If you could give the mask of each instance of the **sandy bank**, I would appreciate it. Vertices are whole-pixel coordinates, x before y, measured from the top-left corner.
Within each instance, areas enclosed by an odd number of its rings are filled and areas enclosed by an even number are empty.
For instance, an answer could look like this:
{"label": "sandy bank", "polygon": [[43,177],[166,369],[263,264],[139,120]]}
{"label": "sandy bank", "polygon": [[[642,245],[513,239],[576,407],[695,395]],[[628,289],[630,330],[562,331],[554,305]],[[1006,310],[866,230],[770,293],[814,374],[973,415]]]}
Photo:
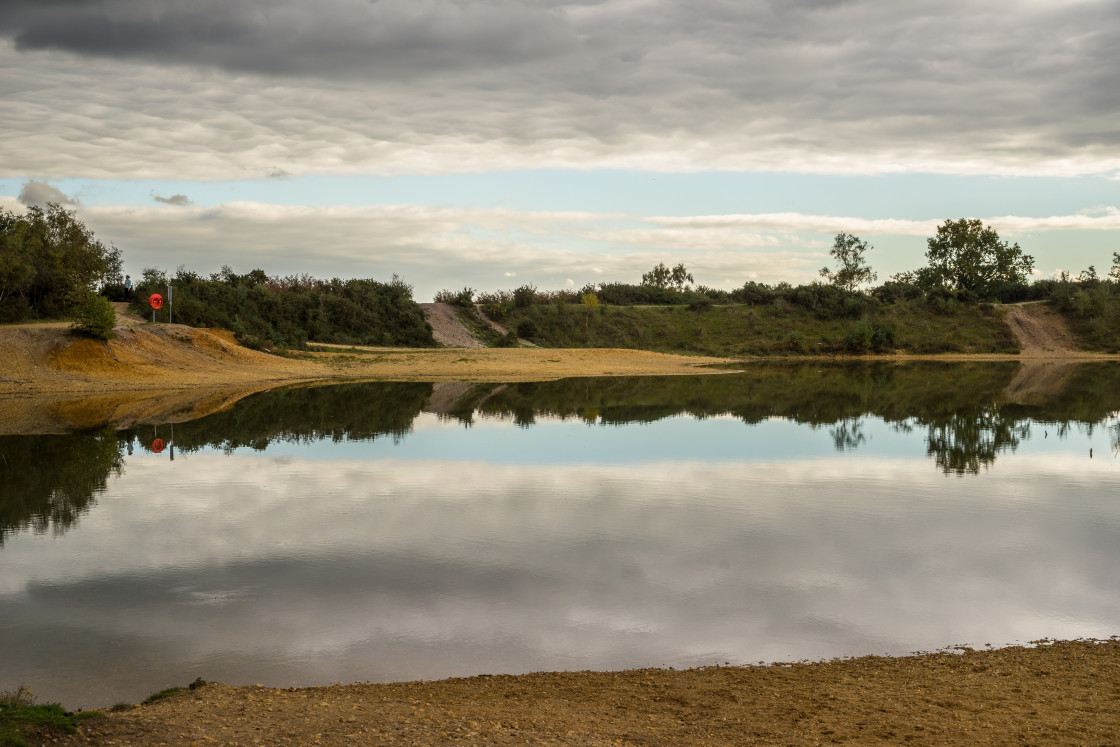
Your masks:
{"label": "sandy bank", "polygon": [[344,685],[286,690],[208,685],[148,705],[92,718],[69,743],[142,744],[528,744],[816,744],[837,742],[919,744],[1120,744],[1120,640],[1107,642],[1064,642],[1036,647],[932,654],[900,658],[866,657],[841,661],[748,667],[714,667],[684,671],[654,670],[530,674],[377,685]]}

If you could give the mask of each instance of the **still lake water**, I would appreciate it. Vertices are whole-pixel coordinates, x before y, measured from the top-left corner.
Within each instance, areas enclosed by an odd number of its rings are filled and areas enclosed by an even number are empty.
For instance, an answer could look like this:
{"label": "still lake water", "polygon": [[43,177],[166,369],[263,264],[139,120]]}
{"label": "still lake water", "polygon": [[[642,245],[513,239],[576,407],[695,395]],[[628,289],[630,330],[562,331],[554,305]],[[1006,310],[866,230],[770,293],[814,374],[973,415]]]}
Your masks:
{"label": "still lake water", "polygon": [[0,437],[0,690],[23,686],[72,708],[110,705],[195,679],[283,686],[531,671],[736,664],[1004,644],[1040,639],[1120,635],[1120,372],[1110,363],[1031,371],[1014,364],[823,365],[754,367],[749,373],[700,377],[588,379],[513,385],[350,384],[263,393],[201,420],[80,434]]}

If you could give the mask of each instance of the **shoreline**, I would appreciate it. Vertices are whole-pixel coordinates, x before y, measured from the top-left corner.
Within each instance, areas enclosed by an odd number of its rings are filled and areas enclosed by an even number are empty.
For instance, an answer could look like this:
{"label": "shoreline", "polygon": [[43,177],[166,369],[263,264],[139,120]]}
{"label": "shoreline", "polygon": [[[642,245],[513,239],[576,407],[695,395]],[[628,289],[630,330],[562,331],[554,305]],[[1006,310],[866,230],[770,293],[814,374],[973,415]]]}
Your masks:
{"label": "shoreline", "polygon": [[1120,638],[1105,640],[1046,641],[984,650],[966,648],[898,657],[875,656],[754,666],[716,666],[685,670],[647,669],[607,672],[542,672],[519,675],[488,675],[433,681],[292,688],[211,684],[175,693],[146,705],[121,707],[82,722],[79,734],[60,741],[65,744],[246,744],[263,739],[276,744],[442,744],[447,743],[660,744],[701,742],[715,744],[777,744],[851,741],[930,744],[1115,743],[1120,740]]}
{"label": "shoreline", "polygon": [[229,408],[245,396],[270,389],[364,381],[512,383],[579,377],[716,375],[745,370],[757,363],[840,365],[847,363],[1019,363],[1026,379],[1052,379],[1052,373],[1080,363],[1120,362],[1120,356],[1070,351],[1013,355],[976,354],[823,356],[759,356],[750,360],[676,355],[629,349],[571,348],[445,348],[423,349],[346,347],[334,352],[308,352],[279,356],[242,347],[229,332],[172,325],[121,328],[118,338],[107,343],[73,337],[64,324],[0,326],[0,347],[9,353],[0,360],[0,435],[67,432],[92,428],[190,420]]}

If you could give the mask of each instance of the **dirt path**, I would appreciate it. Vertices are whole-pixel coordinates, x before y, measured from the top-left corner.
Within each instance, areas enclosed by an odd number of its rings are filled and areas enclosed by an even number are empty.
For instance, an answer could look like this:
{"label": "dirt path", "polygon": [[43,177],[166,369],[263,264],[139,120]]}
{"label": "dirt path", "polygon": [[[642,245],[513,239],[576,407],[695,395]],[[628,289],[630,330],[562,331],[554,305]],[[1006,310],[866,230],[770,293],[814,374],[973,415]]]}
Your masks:
{"label": "dirt path", "polygon": [[1006,321],[1018,339],[1021,347],[1021,357],[1069,357],[1078,353],[1073,336],[1062,318],[1047,305],[1042,303],[1030,303],[1013,306],[1006,314]]}
{"label": "dirt path", "polygon": [[647,669],[621,672],[559,672],[422,682],[287,689],[207,685],[147,705],[89,719],[64,743],[136,745],[243,744],[297,745],[391,744],[818,744],[826,742],[913,744],[1120,744],[1120,639],[1103,642],[1079,641],[1046,645],[889,658],[871,656],[848,660],[749,667],[712,667],[680,671]]}
{"label": "dirt path", "polygon": [[450,347],[480,348],[485,346],[473,337],[465,325],[459,320],[458,315],[454,307],[445,303],[420,303],[428,322],[433,326],[433,335],[439,344]]}
{"label": "dirt path", "polygon": [[146,324],[148,320],[137,314],[131,313],[128,302],[110,302],[116,313],[116,326],[122,326],[132,328]]}

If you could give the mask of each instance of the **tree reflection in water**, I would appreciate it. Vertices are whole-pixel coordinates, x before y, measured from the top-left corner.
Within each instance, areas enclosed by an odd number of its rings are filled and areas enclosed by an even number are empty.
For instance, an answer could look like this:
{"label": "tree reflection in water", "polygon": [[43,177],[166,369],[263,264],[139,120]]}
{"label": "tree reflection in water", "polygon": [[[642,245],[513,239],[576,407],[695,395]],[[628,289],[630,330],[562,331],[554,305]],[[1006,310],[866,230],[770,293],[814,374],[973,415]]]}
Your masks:
{"label": "tree reflection in water", "polygon": [[[1108,427],[1113,451],[1120,454],[1120,369],[1111,363],[1077,365],[1037,404],[1016,403],[1004,393],[1019,370],[1018,364],[813,364],[752,364],[745,373],[694,377],[625,377],[512,384],[456,384],[450,399],[435,406],[434,386],[426,383],[371,383],[289,388],[252,395],[228,410],[176,425],[172,446],[181,453],[212,447],[228,452],[241,447],[264,449],[275,441],[300,442],[404,438],[424,408],[468,426],[477,417],[503,418],[528,428],[540,417],[571,418],[599,426],[644,423],[682,414],[698,419],[730,415],[750,424],[777,417],[816,428],[827,427],[839,452],[859,449],[867,440],[862,429],[868,417],[879,418],[903,433],[925,428],[927,452],[943,473],[974,474],[992,465],[1001,453],[1013,452],[1032,435],[1032,424],[1040,425],[1057,439],[1075,428]],[[112,475],[120,474],[135,442],[150,450],[152,426],[58,435],[0,436],[0,546],[10,534],[24,530],[65,532],[92,506]]]}

